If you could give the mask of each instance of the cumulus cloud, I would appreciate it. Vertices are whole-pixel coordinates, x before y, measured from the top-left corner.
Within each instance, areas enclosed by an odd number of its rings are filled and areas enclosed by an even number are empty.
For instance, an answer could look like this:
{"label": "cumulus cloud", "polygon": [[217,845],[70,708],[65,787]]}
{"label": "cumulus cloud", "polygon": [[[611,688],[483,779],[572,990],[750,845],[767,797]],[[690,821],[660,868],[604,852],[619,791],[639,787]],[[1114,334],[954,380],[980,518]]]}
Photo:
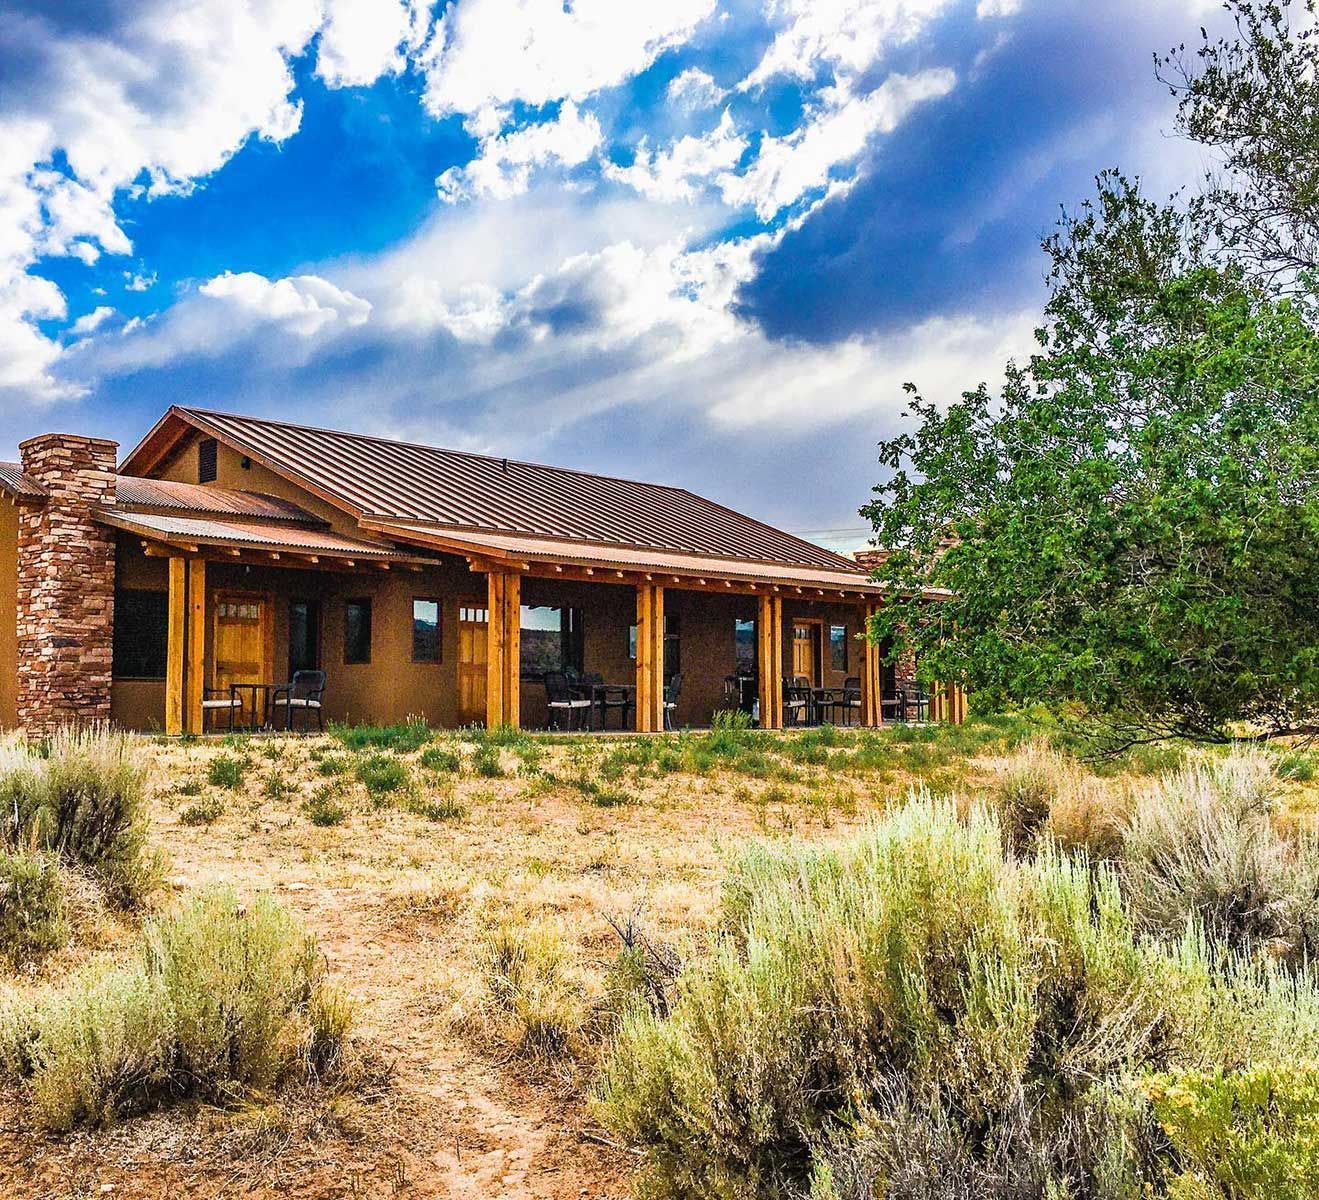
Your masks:
{"label": "cumulus cloud", "polygon": [[69,332],[72,337],[76,338],[86,336],[102,326],[114,315],[115,310],[109,306],[98,306],[92,310],[76,320],[70,327]]}
{"label": "cumulus cloud", "polygon": [[950,7],[951,0],[773,0],[768,9],[779,30],[762,59],[741,85],[744,89],[759,87],[780,74],[810,80],[824,67],[838,77],[856,76],[877,62],[887,50],[917,37],[931,21]]}
{"label": "cumulus cloud", "polygon": [[422,62],[426,73],[425,103],[437,116],[502,108],[516,101],[537,106],[562,99],[580,101],[645,69],[666,49],[685,40],[714,9],[716,0],[667,0],[663,3],[624,3],[617,0],[579,0],[571,5],[555,0],[456,0],[439,20]]}
{"label": "cumulus cloud", "polygon": [[670,81],[666,94],[669,101],[686,110],[694,111],[712,107],[719,102],[724,93],[709,73],[699,68],[693,67],[681,72]]}
{"label": "cumulus cloud", "polygon": [[870,94],[858,97],[836,88],[829,101],[791,133],[781,138],[765,137],[753,162],[743,174],[728,173],[720,177],[724,198],[736,205],[751,205],[762,220],[768,220],[809,193],[829,186],[834,168],[857,159],[875,134],[891,132],[918,104],[948,94],[957,80],[951,69],[930,69],[911,76],[894,74]]}
{"label": "cumulus cloud", "polygon": [[429,6],[422,0],[328,0],[325,22],[320,32],[317,55],[317,74],[330,85],[339,87],[370,84],[381,76],[402,71],[410,54],[421,47],[429,30]]}
{"label": "cumulus cloud", "polygon": [[644,138],[638,146],[633,163],[625,168],[606,163],[603,171],[607,177],[632,187],[644,196],[666,202],[692,199],[701,187],[712,184],[720,176],[736,167],[749,145],[747,138],[736,131],[731,114],[726,110],[716,128],[703,135],[682,137],[662,151],[651,150]]}
{"label": "cumulus cloud", "polygon": [[602,140],[602,130],[595,115],[581,113],[572,100],[564,102],[556,118],[550,121],[528,125],[513,131],[482,139],[477,157],[463,167],[449,168],[438,177],[436,184],[441,199],[450,202],[484,196],[503,200],[527,191],[533,170],[552,164],[568,167],[580,165],[592,156]]}

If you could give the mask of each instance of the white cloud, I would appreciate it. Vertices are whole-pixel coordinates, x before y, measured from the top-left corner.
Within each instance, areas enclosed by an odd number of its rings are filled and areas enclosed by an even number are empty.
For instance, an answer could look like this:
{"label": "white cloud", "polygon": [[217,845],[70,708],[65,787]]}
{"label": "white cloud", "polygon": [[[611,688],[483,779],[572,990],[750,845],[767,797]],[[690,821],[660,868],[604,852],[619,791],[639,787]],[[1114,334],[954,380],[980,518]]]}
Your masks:
{"label": "white cloud", "polygon": [[602,130],[594,114],[582,114],[570,99],[564,102],[555,120],[526,126],[511,132],[485,138],[476,157],[464,167],[448,168],[435,182],[440,198],[451,203],[479,196],[505,199],[526,192],[533,170],[554,163],[566,167],[578,166],[591,157],[602,140]]}
{"label": "white cloud", "polygon": [[699,188],[714,181],[717,176],[734,168],[748,147],[748,141],[734,129],[731,113],[726,109],[716,129],[700,136],[685,135],[663,151],[652,151],[645,140],[638,145],[634,162],[628,168],[606,163],[604,170],[606,176],[630,186],[648,198],[667,202],[692,199]]}
{"label": "white cloud", "polygon": [[781,138],[765,137],[755,160],[743,174],[726,173],[720,180],[725,200],[735,205],[752,205],[761,219],[765,221],[811,192],[829,185],[834,168],[857,159],[875,134],[891,132],[919,103],[948,94],[956,83],[955,75],[948,69],[930,69],[911,76],[891,74],[882,85],[866,96],[854,97],[836,88],[823,108],[806,119],[795,131]]}
{"label": "white cloud", "polygon": [[382,75],[401,72],[409,54],[424,42],[429,26],[428,6],[420,0],[327,0],[326,19],[320,33],[317,56],[317,74],[332,86],[369,85]]}
{"label": "white cloud", "polygon": [[125,282],[124,286],[126,290],[133,292],[145,292],[155,285],[157,278],[156,273],[136,272],[124,272]]}
{"label": "white cloud", "polygon": [[253,272],[232,273],[227,272],[201,285],[199,294],[232,307],[237,313],[276,325],[299,336],[309,337],[337,323],[350,327],[364,324],[372,308],[369,302],[315,275],[301,275],[273,281]]}
{"label": "white cloud", "polygon": [[976,10],[977,17],[981,19],[1002,18],[1013,16],[1019,12],[1022,6],[1022,0],[979,0]]}
{"label": "white cloud", "polygon": [[570,5],[558,0],[456,0],[438,22],[423,60],[427,76],[425,103],[434,114],[473,113],[518,101],[537,106],[560,99],[582,100],[603,88],[613,86],[649,66],[662,51],[685,40],[714,9],[715,0],[666,0],[662,3],[645,3],[632,0],[578,0]]}
{"label": "white cloud", "polygon": [[724,94],[710,74],[698,68],[693,67],[682,71],[671,80],[666,92],[669,101],[688,111],[695,111],[712,107],[717,104]]}
{"label": "white cloud", "polygon": [[951,0],[771,0],[768,13],[780,28],[771,46],[741,86],[746,89],[760,86],[779,74],[810,80],[823,66],[837,77],[856,76],[878,61],[887,50],[917,37],[928,24],[950,6]]}
{"label": "white cloud", "polygon": [[115,310],[108,306],[98,306],[75,321],[69,329],[70,335],[76,338],[85,336],[95,331],[114,315]]}

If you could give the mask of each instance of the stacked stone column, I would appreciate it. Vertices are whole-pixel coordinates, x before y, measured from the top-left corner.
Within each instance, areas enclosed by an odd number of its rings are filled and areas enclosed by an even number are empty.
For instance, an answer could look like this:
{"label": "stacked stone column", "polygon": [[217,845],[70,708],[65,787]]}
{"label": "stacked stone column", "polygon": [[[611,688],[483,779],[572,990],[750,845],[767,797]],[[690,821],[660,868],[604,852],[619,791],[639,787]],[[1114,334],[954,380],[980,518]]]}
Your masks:
{"label": "stacked stone column", "polygon": [[48,434],[30,439],[19,446],[23,471],[47,492],[45,503],[26,505],[19,512],[17,615],[18,655],[17,722],[32,736],[46,736],[62,725],[82,725],[109,720],[114,607],[115,547],[114,533],[92,520],[96,508],[114,503],[117,442],[66,434]]}

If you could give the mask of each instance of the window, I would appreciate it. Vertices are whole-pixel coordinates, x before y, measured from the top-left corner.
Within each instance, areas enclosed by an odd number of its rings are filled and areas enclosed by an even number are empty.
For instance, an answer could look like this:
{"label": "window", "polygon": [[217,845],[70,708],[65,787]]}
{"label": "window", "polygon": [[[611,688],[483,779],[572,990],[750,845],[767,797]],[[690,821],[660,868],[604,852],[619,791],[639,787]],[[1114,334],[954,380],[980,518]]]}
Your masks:
{"label": "window", "polygon": [[846,627],[841,625],[831,625],[829,632],[830,665],[832,670],[838,672],[846,672],[848,668],[848,639]]}
{"label": "window", "polygon": [[756,624],[754,620],[736,619],[735,624],[734,637],[736,674],[744,676],[754,676],[757,672],[757,651]]}
{"label": "window", "polygon": [[371,656],[371,625],[372,619],[371,602],[369,598],[346,600],[345,607],[344,640],[344,664],[360,664],[369,663]]}
{"label": "window", "polygon": [[[664,654],[664,679],[669,679],[681,670],[679,623],[676,614],[665,613]],[[629,659],[636,661],[637,627],[634,622],[629,628]]]}
{"label": "window", "polygon": [[440,617],[441,606],[438,599],[414,598],[412,608],[412,658],[414,662],[437,663],[441,661]]}
{"label": "window", "polygon": [[521,645],[520,666],[522,675],[533,677],[542,676],[547,672],[582,669],[582,626],[580,613],[573,608],[553,606],[525,606],[521,607]]}
{"label": "window", "polygon": [[200,483],[208,483],[216,480],[218,471],[218,448],[216,438],[204,438],[198,444],[198,479]]}
{"label": "window", "polygon": [[166,676],[168,629],[168,593],[161,591],[123,590],[116,594],[113,633],[112,675],[117,678],[162,679]]}
{"label": "window", "polygon": [[459,623],[488,624],[488,610],[484,607],[474,607],[464,606],[459,608]]}
{"label": "window", "polygon": [[289,610],[289,678],[298,671],[319,669],[320,663],[320,605],[318,601],[290,601]]}

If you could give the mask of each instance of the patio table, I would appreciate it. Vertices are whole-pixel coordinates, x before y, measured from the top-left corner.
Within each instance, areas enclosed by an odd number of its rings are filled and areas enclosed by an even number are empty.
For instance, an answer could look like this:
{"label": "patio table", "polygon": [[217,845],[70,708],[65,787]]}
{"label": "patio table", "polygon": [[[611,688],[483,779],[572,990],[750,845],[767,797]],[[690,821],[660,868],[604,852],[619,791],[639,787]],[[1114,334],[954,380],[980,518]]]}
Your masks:
{"label": "patio table", "polygon": [[843,703],[845,688],[839,687],[818,686],[812,688],[812,708],[811,719],[815,724],[823,723],[823,714],[826,710],[834,708]]}
{"label": "patio table", "polygon": [[[628,710],[635,712],[635,694],[636,688],[634,684],[622,684],[594,683],[589,686],[589,699],[591,703],[589,722],[590,728],[605,729],[606,709],[605,702],[612,692],[615,698],[625,698],[629,707],[623,710],[623,728],[626,728]],[[597,712],[599,724],[597,725]]]}
{"label": "patio table", "polygon": [[[240,698],[238,694],[243,691],[250,692],[250,701],[251,723],[246,727],[251,731],[273,729],[269,719],[270,699],[272,693],[289,685],[280,683],[245,683],[231,683],[229,687],[231,699]],[[258,698],[260,698],[261,721],[258,726]],[[248,706],[245,702],[241,712],[248,712]]]}

